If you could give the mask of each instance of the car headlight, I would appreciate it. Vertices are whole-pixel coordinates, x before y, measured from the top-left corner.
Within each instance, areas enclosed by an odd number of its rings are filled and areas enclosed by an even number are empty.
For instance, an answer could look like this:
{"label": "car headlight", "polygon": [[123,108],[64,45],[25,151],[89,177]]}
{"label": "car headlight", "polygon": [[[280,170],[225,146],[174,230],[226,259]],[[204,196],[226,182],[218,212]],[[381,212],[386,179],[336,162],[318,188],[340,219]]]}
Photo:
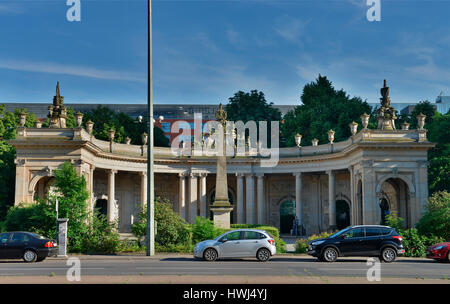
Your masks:
{"label": "car headlight", "polygon": [[436,247],[432,250],[439,250],[445,247],[445,245],[441,245],[441,246]]}
{"label": "car headlight", "polygon": [[325,242],[326,241],[322,240],[320,241],[316,241],[311,243],[311,245],[316,246],[321,244]]}

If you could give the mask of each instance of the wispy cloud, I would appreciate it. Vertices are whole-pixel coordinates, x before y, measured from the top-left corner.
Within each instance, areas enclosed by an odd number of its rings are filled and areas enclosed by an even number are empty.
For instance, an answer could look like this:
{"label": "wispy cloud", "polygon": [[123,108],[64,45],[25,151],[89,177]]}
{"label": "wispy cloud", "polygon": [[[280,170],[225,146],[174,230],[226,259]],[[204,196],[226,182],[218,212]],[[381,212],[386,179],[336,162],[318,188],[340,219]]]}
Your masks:
{"label": "wispy cloud", "polygon": [[0,3],[0,14],[19,14],[23,13],[23,12],[22,8],[16,5],[17,4],[5,3]]}
{"label": "wispy cloud", "polygon": [[0,60],[0,69],[5,69],[19,71],[41,73],[57,74],[84,77],[101,79],[140,82],[147,82],[146,76],[124,71],[111,70],[101,69],[83,66],[66,65],[52,62],[32,62],[13,60]]}
{"label": "wispy cloud", "polygon": [[299,19],[288,16],[285,16],[282,20],[278,21],[275,27],[275,32],[284,39],[290,42],[298,42],[300,38],[304,33],[307,22],[304,22]]}

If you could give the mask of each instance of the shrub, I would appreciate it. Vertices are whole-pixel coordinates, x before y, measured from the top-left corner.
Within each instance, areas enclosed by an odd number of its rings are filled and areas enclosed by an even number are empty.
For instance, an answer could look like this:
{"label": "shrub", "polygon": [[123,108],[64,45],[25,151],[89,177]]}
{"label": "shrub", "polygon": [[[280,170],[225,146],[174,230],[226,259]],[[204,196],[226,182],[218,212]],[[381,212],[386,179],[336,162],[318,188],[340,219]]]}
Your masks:
{"label": "shrub", "polygon": [[450,240],[450,193],[445,191],[441,191],[433,194],[429,199],[427,204],[427,208],[425,213],[419,221],[416,226],[420,233],[429,237],[436,237],[441,238],[448,241]]}
{"label": "shrub", "polygon": [[385,222],[386,226],[390,226],[390,227],[394,228],[399,232],[403,229],[404,225],[404,219],[400,217],[395,213],[394,212],[391,214],[386,215],[386,220]]}
{"label": "shrub", "polygon": [[417,229],[412,228],[405,230],[400,230],[399,234],[400,233],[403,237],[403,244],[405,248],[405,256],[410,257],[424,257],[426,254],[426,249],[430,246],[434,244],[442,242],[443,240],[437,237],[428,237],[419,233]]}
{"label": "shrub", "polygon": [[306,239],[299,239],[296,243],[295,248],[295,252],[298,253],[306,253],[307,251],[307,243],[311,241],[316,239],[327,238],[334,233],[323,232],[318,235],[312,235],[310,236]]}
{"label": "shrub", "polygon": [[83,239],[82,251],[86,253],[98,253],[111,254],[120,251],[120,245],[119,234],[115,228],[117,224],[109,224],[105,216],[96,213],[92,218],[92,223],[88,226],[88,230],[86,235]]}
{"label": "shrub", "polygon": [[[187,244],[191,243],[190,228],[182,218],[172,210],[172,206],[170,202],[166,200],[162,200],[161,198],[155,198],[155,208],[154,206],[156,227],[155,240],[155,244],[162,246],[166,246],[183,244]],[[140,214],[137,222],[132,225],[132,233],[140,239],[146,236],[147,214],[146,207],[144,207]]]}
{"label": "shrub", "polygon": [[216,236],[220,235],[214,225],[212,221],[206,218],[202,217],[197,217],[196,220],[195,225],[194,223],[191,227],[192,233],[192,242],[193,244],[197,244],[199,242],[210,239],[214,239]]}

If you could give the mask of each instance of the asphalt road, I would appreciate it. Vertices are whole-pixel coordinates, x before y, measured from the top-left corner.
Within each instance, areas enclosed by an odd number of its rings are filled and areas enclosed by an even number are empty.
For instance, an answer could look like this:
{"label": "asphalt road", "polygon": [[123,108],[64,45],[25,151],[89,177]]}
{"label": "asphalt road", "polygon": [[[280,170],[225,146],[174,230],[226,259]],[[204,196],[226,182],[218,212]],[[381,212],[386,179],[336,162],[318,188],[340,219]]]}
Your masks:
{"label": "asphalt road", "polygon": [[[229,260],[210,262],[196,260],[188,256],[168,256],[159,258],[155,258],[87,259],[80,259],[81,271],[81,276],[99,276],[104,275],[109,276],[132,275],[148,276],[163,275],[220,275],[237,276],[241,275],[254,276],[313,276],[344,277],[366,277],[369,267],[366,258],[343,258],[334,263],[319,262],[315,259],[303,256],[278,256],[265,263],[250,259],[240,260]],[[381,277],[390,278],[450,279],[450,264],[421,259],[400,259],[393,263],[381,263]],[[2,276],[65,276],[70,266],[66,266],[66,260],[48,258],[47,260],[37,263],[25,263],[20,260],[10,261],[0,261],[0,282]]]}

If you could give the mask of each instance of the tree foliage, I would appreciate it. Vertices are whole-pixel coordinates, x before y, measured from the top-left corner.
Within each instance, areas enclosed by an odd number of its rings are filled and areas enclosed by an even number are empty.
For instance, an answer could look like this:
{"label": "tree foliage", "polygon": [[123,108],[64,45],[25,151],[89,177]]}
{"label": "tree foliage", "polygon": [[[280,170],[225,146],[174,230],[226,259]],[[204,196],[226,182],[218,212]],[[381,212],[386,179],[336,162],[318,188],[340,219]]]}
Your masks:
{"label": "tree foliage", "polygon": [[335,142],[345,140],[351,135],[349,124],[353,121],[360,123],[360,116],[364,113],[370,114],[371,108],[368,103],[357,97],[350,98],[344,90],[336,90],[326,76],[322,76],[319,74],[318,78],[304,87],[301,97],[302,105],[297,106],[294,110],[287,113],[284,118],[284,122],[282,126],[282,133],[286,140],[287,146],[295,146],[295,141],[294,137],[298,133],[302,135],[302,146],[311,145],[311,140],[315,138],[319,139],[319,143],[328,143],[328,131],[332,128],[335,132]]}
{"label": "tree foliage", "polygon": [[[85,123],[90,120],[94,123],[93,134],[96,138],[109,141],[109,130],[111,129],[115,130],[115,136],[114,141],[120,143],[124,143],[127,136],[131,139],[131,144],[140,145],[142,144],[142,140],[141,135],[144,133],[148,133],[148,117],[143,117],[143,119],[140,123],[127,114],[120,112],[116,112],[105,106],[98,106],[97,108],[86,113],[84,113],[83,122]],[[154,145],[156,146],[169,147],[169,141],[165,136],[162,130],[158,127],[154,125]]]}
{"label": "tree foliage", "polygon": [[433,236],[440,237],[446,240],[446,241],[450,241],[450,193],[443,191],[435,192],[428,201],[427,205],[427,209],[425,213],[417,224],[417,228],[420,233],[429,237]]}

